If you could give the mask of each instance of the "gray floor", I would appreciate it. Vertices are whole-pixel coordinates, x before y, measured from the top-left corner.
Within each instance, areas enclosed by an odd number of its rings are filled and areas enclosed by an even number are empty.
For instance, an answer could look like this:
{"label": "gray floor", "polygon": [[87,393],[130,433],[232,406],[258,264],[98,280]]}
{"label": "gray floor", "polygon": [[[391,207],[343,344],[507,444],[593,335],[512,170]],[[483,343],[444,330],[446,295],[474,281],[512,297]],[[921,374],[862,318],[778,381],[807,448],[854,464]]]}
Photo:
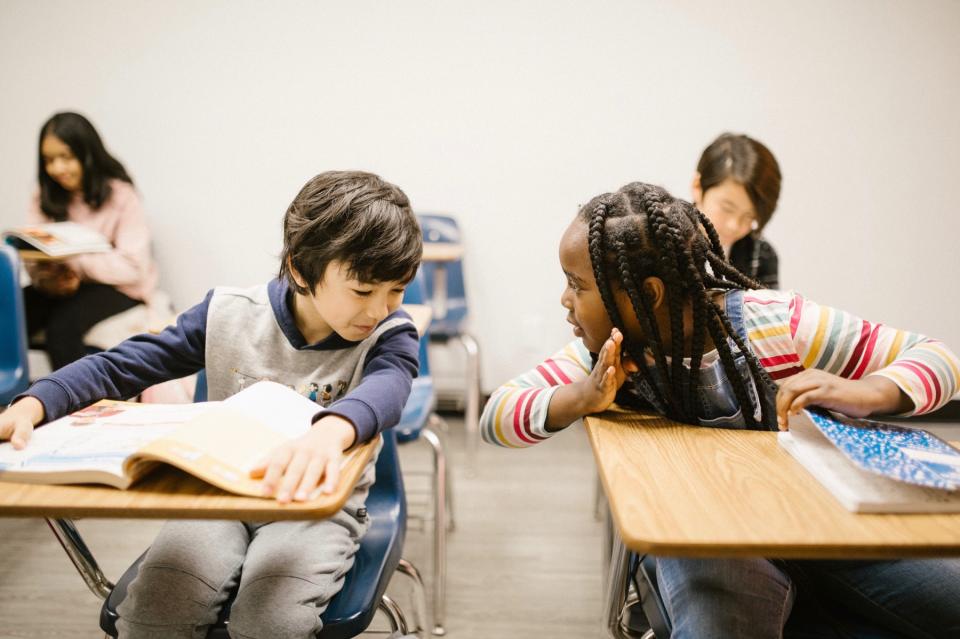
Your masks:
{"label": "gray floor", "polygon": [[[476,476],[466,477],[463,430],[460,420],[451,417],[447,439],[455,472],[456,528],[449,538],[447,635],[455,639],[491,638],[520,639],[539,637],[569,639],[600,636],[601,576],[601,525],[592,518],[594,469],[588,442],[579,427],[530,450],[505,450],[481,444]],[[0,519],[0,637],[101,638],[97,623],[100,601],[89,592],[42,520]],[[108,577],[114,580],[150,542],[159,524],[153,521],[82,520],[77,524]],[[401,447],[411,511],[424,512],[428,477],[415,471],[428,469],[430,457],[425,443],[417,442]],[[431,564],[426,543],[432,522],[411,521],[405,554],[430,582]],[[389,590],[403,606],[409,602],[406,581],[398,577]]]}

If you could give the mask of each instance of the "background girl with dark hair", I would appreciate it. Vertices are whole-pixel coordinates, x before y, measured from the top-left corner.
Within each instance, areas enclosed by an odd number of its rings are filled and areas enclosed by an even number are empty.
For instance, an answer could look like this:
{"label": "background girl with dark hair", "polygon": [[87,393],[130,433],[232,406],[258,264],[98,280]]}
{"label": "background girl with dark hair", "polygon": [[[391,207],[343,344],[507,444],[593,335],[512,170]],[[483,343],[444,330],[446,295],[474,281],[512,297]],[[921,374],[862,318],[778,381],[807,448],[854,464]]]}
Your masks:
{"label": "background girl with dark hair", "polygon": [[151,237],[139,197],[126,170],[105,148],[97,131],[85,117],[76,113],[56,113],[41,128],[38,146],[38,188],[28,214],[29,224],[70,221],[92,228],[107,238],[114,248],[109,252],[79,255],[61,261],[29,263],[25,265],[33,283],[23,291],[29,332],[45,329],[46,349],[55,370],[85,355],[83,335],[98,322],[149,300],[156,287],[158,275],[151,253]]}
{"label": "background girl with dark hair", "polygon": [[773,248],[762,236],[762,230],[770,220],[776,208],[782,180],[778,163],[768,148],[749,136],[724,133],[711,143],[702,153],[692,185],[693,202],[710,220],[717,231],[722,247],[731,262],[737,269],[768,288],[779,288],[777,255]]}
{"label": "background girl with dark hair", "polygon": [[[560,241],[560,261],[568,282],[560,298],[577,339],[536,368],[496,389],[481,416],[481,434],[491,443],[517,448],[541,442],[585,415],[605,410],[614,402],[627,405],[635,394],[672,419],[699,426],[768,430],[786,427],[788,415],[812,404],[854,416],[925,413],[945,404],[958,391],[960,362],[941,342],[865,321],[839,310],[823,307],[792,292],[764,290],[725,261],[720,237],[707,217],[688,202],[676,199],[659,187],[634,182],[613,193],[600,194],[583,207]],[[909,637],[960,636],[960,560],[845,561],[733,560],[661,557],[657,559],[657,580],[673,625],[673,639],[727,637],[772,639],[781,637],[795,601],[829,591],[830,603],[839,603]]]}

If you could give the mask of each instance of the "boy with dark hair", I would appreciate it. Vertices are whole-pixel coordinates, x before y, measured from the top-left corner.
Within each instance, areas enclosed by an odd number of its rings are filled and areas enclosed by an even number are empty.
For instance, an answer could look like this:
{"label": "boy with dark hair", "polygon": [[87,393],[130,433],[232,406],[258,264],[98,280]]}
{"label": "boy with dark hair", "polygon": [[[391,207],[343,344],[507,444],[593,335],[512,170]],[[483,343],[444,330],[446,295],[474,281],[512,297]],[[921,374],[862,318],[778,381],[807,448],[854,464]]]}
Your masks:
{"label": "boy with dark hair", "polygon": [[[279,278],[249,289],[216,288],[160,335],[139,335],[106,352],[88,356],[40,380],[0,416],[0,440],[9,438],[18,449],[26,445],[33,427],[105,398],[122,399],[134,396],[150,385],[206,369],[209,399],[225,399],[253,381],[268,378],[304,391],[320,403],[309,432],[270,453],[255,472],[263,474],[265,492],[280,501],[303,500],[319,485],[328,493],[336,487],[343,452],[397,423],[418,369],[418,335],[410,317],[400,308],[404,289],[418,268],[422,251],[420,228],[403,191],[373,174],[358,172],[326,172],[311,179],[292,202],[284,218],[284,244]],[[148,552],[118,612],[120,637],[204,637],[238,580],[239,588],[228,628],[232,637],[312,637],[322,627],[320,616],[340,586],[368,524],[363,507],[375,472],[371,461],[342,511],[326,520],[245,523],[234,521],[169,521]]]}

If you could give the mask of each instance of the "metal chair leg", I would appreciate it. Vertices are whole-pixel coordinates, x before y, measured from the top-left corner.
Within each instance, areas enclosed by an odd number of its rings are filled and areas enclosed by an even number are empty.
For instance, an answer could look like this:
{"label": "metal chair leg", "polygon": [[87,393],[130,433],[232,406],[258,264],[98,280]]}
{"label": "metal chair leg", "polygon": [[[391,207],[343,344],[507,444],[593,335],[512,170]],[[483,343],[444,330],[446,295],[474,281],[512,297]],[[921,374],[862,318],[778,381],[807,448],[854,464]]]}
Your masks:
{"label": "metal chair leg", "polygon": [[480,391],[480,361],[479,346],[476,340],[469,334],[463,333],[458,336],[458,341],[464,349],[466,356],[466,395],[464,419],[465,423],[467,451],[467,473],[471,475],[475,474],[477,466],[477,459],[480,435],[479,431]]}
{"label": "metal chair leg", "polygon": [[[454,499],[453,482],[453,474],[448,467],[445,476],[445,480],[446,488],[445,492],[447,519],[446,525],[449,532],[455,531]],[[432,413],[429,420],[429,427],[439,436],[440,432],[447,433],[448,429],[446,421],[435,413]]]}
{"label": "metal chair leg", "polygon": [[378,607],[386,615],[391,626],[391,631],[398,631],[402,634],[408,634],[408,628],[406,620],[402,610],[390,597],[384,594],[381,599],[380,603]]}
{"label": "metal chair leg", "polygon": [[114,586],[104,575],[71,519],[51,519],[47,518],[46,522],[92,593],[99,598],[104,600],[108,597]]}
{"label": "metal chair leg", "polygon": [[447,471],[446,458],[441,440],[436,432],[428,426],[422,429],[421,435],[430,444],[434,454],[434,515],[433,608],[433,618],[434,626],[432,630],[433,635],[441,636],[446,633],[444,626],[445,616],[446,560],[446,505]]}
{"label": "metal chair leg", "polygon": [[624,545],[612,521],[612,516],[608,515],[605,521],[606,535],[610,541],[610,558],[605,587],[605,611],[604,626],[607,632],[616,639],[634,639],[628,631],[624,628],[621,620],[628,593],[629,567],[630,554]]}
{"label": "metal chair leg", "polygon": [[405,559],[401,558],[397,568],[398,572],[405,575],[411,580],[414,623],[414,634],[423,639],[428,623],[426,612],[425,589],[421,575],[415,566]]}

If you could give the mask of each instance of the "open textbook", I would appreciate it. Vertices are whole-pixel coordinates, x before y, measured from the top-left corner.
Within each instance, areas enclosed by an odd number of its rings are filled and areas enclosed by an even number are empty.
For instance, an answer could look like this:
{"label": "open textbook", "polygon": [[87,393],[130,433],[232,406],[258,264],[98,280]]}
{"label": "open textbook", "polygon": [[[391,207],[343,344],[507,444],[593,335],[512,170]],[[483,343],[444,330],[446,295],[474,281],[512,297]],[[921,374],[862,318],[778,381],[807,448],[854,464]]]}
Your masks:
{"label": "open textbook", "polygon": [[35,249],[41,252],[36,257],[61,258],[84,253],[107,252],[113,248],[107,238],[91,228],[72,222],[57,222],[51,223],[22,226],[7,230],[2,234],[6,238],[12,238],[12,244],[19,249]]}
{"label": "open textbook", "polygon": [[0,480],[17,482],[51,484],[94,483],[126,488],[162,463],[172,465],[224,490],[241,495],[261,496],[261,481],[248,478],[250,469],[275,447],[308,431],[313,417],[320,409],[319,405],[289,388],[273,382],[260,381],[225,400],[190,404],[141,404],[106,400],[35,429],[28,445],[18,452],[8,441],[0,445]]}
{"label": "open textbook", "polygon": [[821,410],[805,410],[790,419],[790,431],[778,433],[778,442],[839,500],[849,511],[870,513],[915,513],[960,512],[960,451],[925,430],[847,417]]}

